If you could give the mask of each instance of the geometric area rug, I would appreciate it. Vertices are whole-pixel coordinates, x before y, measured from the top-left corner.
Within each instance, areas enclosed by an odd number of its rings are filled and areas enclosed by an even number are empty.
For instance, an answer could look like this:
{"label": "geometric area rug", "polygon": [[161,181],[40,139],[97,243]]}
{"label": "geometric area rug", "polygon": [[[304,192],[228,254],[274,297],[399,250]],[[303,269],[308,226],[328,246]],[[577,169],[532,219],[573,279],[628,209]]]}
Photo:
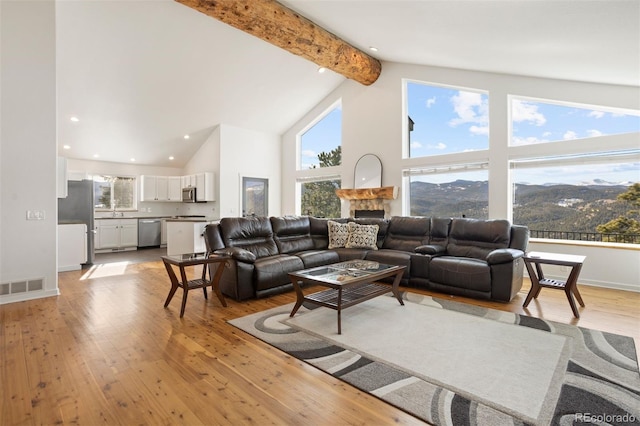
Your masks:
{"label": "geometric area rug", "polygon": [[347,309],[342,314],[342,335],[337,335],[337,314],[335,310],[310,305],[302,307],[293,318],[289,317],[293,303],[228,321],[233,325],[265,342],[429,423],[437,425],[546,425],[601,424],[640,425],[640,375],[634,340],[628,337],[481,307],[404,292],[405,307],[393,297],[378,297]]}

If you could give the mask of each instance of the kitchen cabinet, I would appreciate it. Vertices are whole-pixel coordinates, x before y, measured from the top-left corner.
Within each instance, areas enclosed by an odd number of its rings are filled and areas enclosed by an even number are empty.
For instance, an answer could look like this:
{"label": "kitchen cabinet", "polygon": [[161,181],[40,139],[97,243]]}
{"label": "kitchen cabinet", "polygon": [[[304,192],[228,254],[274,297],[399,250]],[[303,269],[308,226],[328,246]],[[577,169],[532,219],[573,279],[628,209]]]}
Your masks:
{"label": "kitchen cabinet", "polygon": [[181,176],[168,176],[167,187],[168,191],[167,200],[174,202],[182,202],[182,189]]}
{"label": "kitchen cabinet", "polygon": [[198,202],[205,201],[215,201],[214,180],[214,174],[210,172],[203,172],[195,175],[196,185],[196,198]]}
{"label": "kitchen cabinet", "polygon": [[95,219],[96,235],[96,240],[95,247],[96,251],[101,250],[111,251],[116,250],[128,250],[137,249],[138,239],[138,219]]}
{"label": "kitchen cabinet", "polygon": [[141,175],[141,201],[166,201],[177,202],[181,201],[181,176],[153,176]]}

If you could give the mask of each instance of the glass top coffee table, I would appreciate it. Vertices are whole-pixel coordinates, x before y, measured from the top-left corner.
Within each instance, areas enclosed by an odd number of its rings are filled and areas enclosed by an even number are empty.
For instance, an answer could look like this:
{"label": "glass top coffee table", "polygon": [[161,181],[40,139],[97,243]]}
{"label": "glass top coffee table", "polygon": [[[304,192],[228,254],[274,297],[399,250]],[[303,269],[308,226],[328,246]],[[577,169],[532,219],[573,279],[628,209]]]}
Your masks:
{"label": "glass top coffee table", "polygon": [[[346,308],[387,293],[392,292],[401,305],[404,305],[403,301],[398,289],[405,267],[364,260],[354,260],[288,273],[296,292],[297,300],[289,317],[293,317],[303,303],[308,302],[333,309],[337,311],[338,334],[341,334],[341,311]],[[304,295],[300,286],[300,282],[328,287],[327,289],[312,294]],[[396,276],[391,286],[376,281],[392,276]]]}

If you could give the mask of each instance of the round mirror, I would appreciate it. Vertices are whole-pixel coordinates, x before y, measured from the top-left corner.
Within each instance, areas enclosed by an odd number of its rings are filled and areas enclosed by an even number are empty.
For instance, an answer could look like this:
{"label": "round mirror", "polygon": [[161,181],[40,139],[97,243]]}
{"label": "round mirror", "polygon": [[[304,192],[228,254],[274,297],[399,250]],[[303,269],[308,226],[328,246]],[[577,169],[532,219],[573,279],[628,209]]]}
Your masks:
{"label": "round mirror", "polygon": [[366,154],[360,158],[356,164],[355,168],[354,189],[367,188],[376,188],[381,187],[382,177],[382,165],[379,157],[373,154]]}

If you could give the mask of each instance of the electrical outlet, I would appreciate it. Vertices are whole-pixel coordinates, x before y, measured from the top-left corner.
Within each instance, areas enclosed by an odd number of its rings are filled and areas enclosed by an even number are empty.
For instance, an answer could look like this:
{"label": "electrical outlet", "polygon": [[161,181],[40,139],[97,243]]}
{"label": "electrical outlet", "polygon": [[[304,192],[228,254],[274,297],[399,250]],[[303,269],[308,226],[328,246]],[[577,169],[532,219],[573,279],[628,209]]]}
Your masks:
{"label": "electrical outlet", "polygon": [[26,219],[29,220],[44,220],[45,218],[45,211],[43,210],[27,210],[26,215]]}

